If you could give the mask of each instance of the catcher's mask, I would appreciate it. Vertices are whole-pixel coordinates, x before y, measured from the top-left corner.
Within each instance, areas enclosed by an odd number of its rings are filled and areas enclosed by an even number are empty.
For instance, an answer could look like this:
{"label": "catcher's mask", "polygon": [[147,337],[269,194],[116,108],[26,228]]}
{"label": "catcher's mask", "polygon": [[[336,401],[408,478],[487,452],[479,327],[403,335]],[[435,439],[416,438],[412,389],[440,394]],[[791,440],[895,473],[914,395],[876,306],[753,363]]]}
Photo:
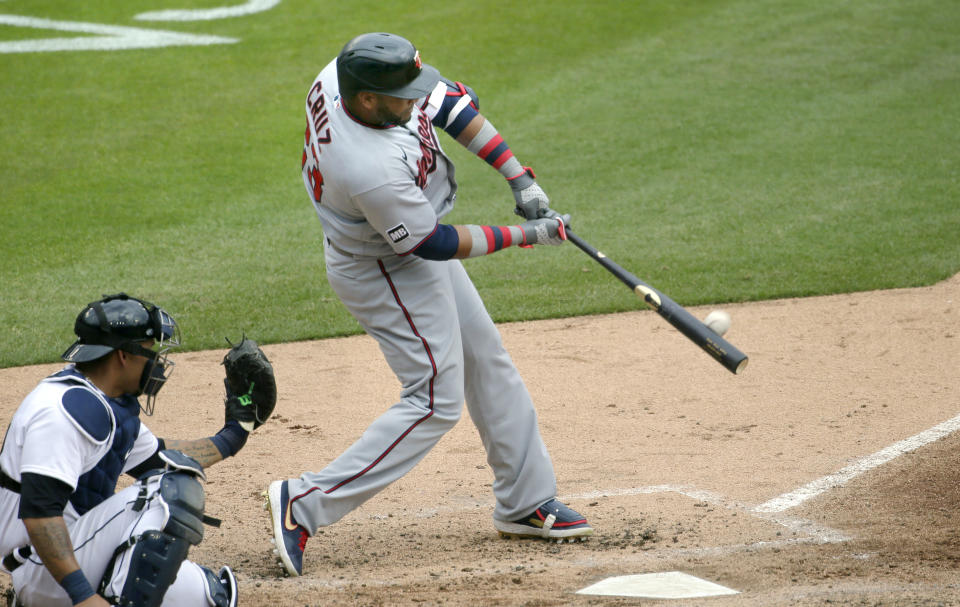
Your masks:
{"label": "catcher's mask", "polygon": [[[150,360],[142,372],[137,393],[133,396],[147,395],[146,402],[141,404],[141,410],[150,417],[154,411],[156,395],[173,372],[174,363],[168,360],[168,353],[171,348],[181,345],[179,329],[174,319],[160,308],[148,302],[120,293],[88,304],[77,317],[73,331],[79,338],[61,355],[64,360],[75,363],[88,362],[102,357],[118,349],[128,353],[145,357]],[[139,342],[154,341],[155,349],[148,349]]]}

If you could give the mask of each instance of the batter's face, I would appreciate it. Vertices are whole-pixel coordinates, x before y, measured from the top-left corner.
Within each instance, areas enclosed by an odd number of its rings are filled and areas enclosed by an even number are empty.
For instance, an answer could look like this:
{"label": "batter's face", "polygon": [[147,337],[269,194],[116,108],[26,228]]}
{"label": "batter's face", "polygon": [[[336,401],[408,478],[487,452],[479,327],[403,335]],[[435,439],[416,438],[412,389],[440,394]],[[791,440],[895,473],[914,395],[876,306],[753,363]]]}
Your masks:
{"label": "batter's face", "polygon": [[377,94],[375,97],[376,103],[374,110],[376,118],[378,124],[403,124],[409,121],[411,118],[416,99],[405,99],[384,95]]}

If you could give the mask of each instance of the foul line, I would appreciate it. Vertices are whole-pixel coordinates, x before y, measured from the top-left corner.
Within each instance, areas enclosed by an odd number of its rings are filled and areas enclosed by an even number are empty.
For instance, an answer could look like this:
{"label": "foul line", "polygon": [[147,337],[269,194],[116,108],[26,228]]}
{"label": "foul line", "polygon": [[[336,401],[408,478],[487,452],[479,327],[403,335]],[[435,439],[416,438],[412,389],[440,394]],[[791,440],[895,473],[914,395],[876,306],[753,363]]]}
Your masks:
{"label": "foul line", "polygon": [[797,506],[810,499],[830,489],[841,487],[853,478],[888,462],[898,457],[949,435],[960,428],[960,414],[927,430],[889,446],[873,454],[863,458],[834,473],[811,482],[795,490],[770,500],[754,508],[753,511],[759,513],[772,513],[781,512]]}

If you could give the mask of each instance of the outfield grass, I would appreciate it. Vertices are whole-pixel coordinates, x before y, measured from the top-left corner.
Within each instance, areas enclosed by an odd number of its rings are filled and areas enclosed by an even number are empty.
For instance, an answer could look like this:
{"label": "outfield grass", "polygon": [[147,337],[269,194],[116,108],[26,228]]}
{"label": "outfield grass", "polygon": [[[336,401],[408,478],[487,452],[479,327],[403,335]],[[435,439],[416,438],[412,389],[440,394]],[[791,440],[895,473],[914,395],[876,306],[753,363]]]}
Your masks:
{"label": "outfield grass", "polygon": [[[321,231],[299,177],[303,97],[314,76],[350,36],[366,31],[394,31],[415,40],[427,62],[479,91],[482,111],[499,127],[521,161],[535,168],[556,209],[571,213],[578,234],[680,303],[691,305],[930,284],[960,271],[960,4],[938,1],[729,0],[690,2],[527,2],[505,9],[497,2],[448,3],[417,13],[405,2],[336,4],[320,12],[316,2],[286,0],[268,12],[225,20],[179,23],[134,22],[138,12],[182,7],[176,0],[0,2],[0,13],[241,38],[233,45],[115,51],[0,54],[0,230],[0,367],[52,361],[70,344],[73,319],[84,303],[120,289],[160,303],[181,322],[187,349],[219,348],[242,331],[266,343],[344,335],[360,331],[325,282],[320,245]],[[570,244],[559,249],[511,250],[465,263],[497,321],[602,313],[638,308],[638,299]],[[453,223],[513,223],[511,195],[499,175],[441,134],[443,144],[457,163],[461,192]],[[2,26],[0,41],[74,35]],[[213,8],[229,0],[183,3]]]}

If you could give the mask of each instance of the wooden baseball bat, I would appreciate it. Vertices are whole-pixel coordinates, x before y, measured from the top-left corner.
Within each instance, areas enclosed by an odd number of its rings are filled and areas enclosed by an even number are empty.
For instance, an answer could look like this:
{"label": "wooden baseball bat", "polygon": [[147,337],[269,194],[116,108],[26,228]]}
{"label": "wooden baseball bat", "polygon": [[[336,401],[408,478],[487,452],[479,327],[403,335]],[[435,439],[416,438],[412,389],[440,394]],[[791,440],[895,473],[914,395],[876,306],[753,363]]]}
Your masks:
{"label": "wooden baseball bat", "polygon": [[746,368],[749,359],[745,354],[709,328],[685,309],[667,296],[643,281],[611,260],[604,254],[579,237],[568,228],[566,232],[567,239],[596,261],[630,288],[661,316],[694,343],[709,354],[732,373],[737,374]]}

